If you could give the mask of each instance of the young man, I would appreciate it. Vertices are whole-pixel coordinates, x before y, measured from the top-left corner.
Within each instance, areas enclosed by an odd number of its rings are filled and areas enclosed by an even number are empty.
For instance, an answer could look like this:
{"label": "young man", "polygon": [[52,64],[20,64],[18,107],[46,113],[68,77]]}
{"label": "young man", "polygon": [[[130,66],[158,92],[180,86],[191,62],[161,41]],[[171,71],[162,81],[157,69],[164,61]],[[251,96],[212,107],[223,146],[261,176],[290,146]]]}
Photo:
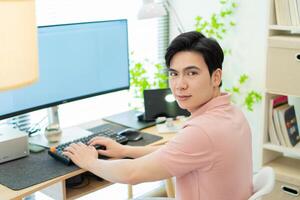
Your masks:
{"label": "young man", "polygon": [[[176,198],[187,200],[199,199],[204,200],[245,200],[252,195],[252,166],[251,143],[251,134],[249,126],[242,112],[230,103],[230,95],[220,92],[222,73],[223,51],[216,41],[208,38],[197,32],[188,32],[180,35],[174,39],[168,48],[165,56],[169,74],[169,84],[174,95],[181,108],[186,109],[191,112],[191,116],[177,136],[162,147],[136,147],[124,146],[106,138],[95,138],[90,141],[90,147],[83,144],[72,144],[64,154],[71,158],[75,164],[109,181],[132,184],[169,178],[176,176]],[[117,158],[130,157],[136,159],[102,160],[97,159],[98,153],[108,156]],[[91,146],[97,144],[106,145],[106,150],[97,151]]]}

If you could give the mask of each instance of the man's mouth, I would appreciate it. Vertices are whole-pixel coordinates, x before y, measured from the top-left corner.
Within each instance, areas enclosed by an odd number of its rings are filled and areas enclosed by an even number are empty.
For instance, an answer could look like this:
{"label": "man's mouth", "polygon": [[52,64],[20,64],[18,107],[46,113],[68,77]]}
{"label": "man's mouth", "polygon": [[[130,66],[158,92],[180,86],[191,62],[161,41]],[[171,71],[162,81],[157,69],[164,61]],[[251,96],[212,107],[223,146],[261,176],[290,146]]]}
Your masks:
{"label": "man's mouth", "polygon": [[185,101],[192,97],[192,95],[176,95],[176,99],[180,101]]}

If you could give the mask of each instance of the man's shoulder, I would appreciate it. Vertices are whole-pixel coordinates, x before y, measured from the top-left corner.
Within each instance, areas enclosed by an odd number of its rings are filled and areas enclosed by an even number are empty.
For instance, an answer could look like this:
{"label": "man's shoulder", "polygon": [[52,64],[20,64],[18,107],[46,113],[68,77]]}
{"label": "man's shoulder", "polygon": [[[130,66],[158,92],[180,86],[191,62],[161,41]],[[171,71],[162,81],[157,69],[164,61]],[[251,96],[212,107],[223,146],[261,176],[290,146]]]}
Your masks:
{"label": "man's shoulder", "polygon": [[233,105],[227,105],[227,106],[208,111],[200,115],[196,116],[195,116],[186,122],[183,127],[185,128],[190,127],[192,127],[210,131],[214,129],[223,129],[225,124],[228,129],[230,126],[230,124],[237,123],[242,123],[246,122],[246,119],[243,113],[237,106]]}

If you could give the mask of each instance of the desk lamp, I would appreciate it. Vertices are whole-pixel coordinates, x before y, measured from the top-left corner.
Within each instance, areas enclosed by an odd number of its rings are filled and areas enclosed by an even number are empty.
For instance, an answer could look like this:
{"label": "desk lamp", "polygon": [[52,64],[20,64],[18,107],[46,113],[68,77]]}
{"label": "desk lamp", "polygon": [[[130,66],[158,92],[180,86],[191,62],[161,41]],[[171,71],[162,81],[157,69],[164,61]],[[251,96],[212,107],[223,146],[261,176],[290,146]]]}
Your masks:
{"label": "desk lamp", "polygon": [[[35,15],[35,7],[34,0],[0,0],[0,22],[1,26],[0,33],[0,92],[14,89],[26,86],[38,80],[38,62],[37,31]],[[0,133],[8,132],[12,129],[8,127],[2,127]]]}
{"label": "desk lamp", "polygon": [[161,3],[155,3],[154,0],[143,0],[143,4],[138,13],[138,19],[146,19],[164,16],[168,13],[167,12],[173,15],[178,30],[180,34],[184,32],[184,29],[180,20],[178,16],[176,11],[172,5],[169,0],[166,0]]}
{"label": "desk lamp", "polygon": [[0,0],[0,22],[1,26],[0,33],[0,91],[10,90],[30,84],[38,80],[38,75],[37,31],[35,17],[35,11],[34,0]]}

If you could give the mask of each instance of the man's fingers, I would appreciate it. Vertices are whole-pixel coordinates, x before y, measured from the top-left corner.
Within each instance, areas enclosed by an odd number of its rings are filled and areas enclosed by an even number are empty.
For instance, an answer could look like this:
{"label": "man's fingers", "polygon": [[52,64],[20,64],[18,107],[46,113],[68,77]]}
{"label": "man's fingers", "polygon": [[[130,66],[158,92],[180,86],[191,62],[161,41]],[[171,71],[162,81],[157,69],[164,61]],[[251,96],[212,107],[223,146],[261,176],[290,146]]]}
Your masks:
{"label": "man's fingers", "polygon": [[63,155],[64,155],[70,158],[71,160],[73,158],[73,154],[71,152],[65,151],[64,150]]}
{"label": "man's fingers", "polygon": [[80,150],[82,148],[88,146],[86,145],[81,142],[77,143],[73,143],[69,145],[66,149],[68,149],[70,147],[72,149],[76,150]]}
{"label": "man's fingers", "polygon": [[94,145],[98,144],[106,146],[107,142],[108,144],[109,139],[104,137],[96,137],[92,139],[87,143],[90,145]]}
{"label": "man's fingers", "polygon": [[109,151],[107,150],[98,150],[98,152],[100,155],[109,156]]}
{"label": "man's fingers", "polygon": [[78,144],[78,146],[82,147],[86,147],[88,145],[82,144],[84,143],[80,142],[76,144]]}
{"label": "man's fingers", "polygon": [[95,136],[97,137],[92,137],[94,138],[90,139],[89,143],[90,142],[100,139],[103,139],[105,137],[99,136]]}
{"label": "man's fingers", "polygon": [[68,148],[71,147],[69,148],[75,149],[75,150],[79,148],[79,144],[75,143],[73,143],[69,145]]}
{"label": "man's fingers", "polygon": [[63,150],[69,152],[74,153],[76,150],[76,145],[70,145]]}

